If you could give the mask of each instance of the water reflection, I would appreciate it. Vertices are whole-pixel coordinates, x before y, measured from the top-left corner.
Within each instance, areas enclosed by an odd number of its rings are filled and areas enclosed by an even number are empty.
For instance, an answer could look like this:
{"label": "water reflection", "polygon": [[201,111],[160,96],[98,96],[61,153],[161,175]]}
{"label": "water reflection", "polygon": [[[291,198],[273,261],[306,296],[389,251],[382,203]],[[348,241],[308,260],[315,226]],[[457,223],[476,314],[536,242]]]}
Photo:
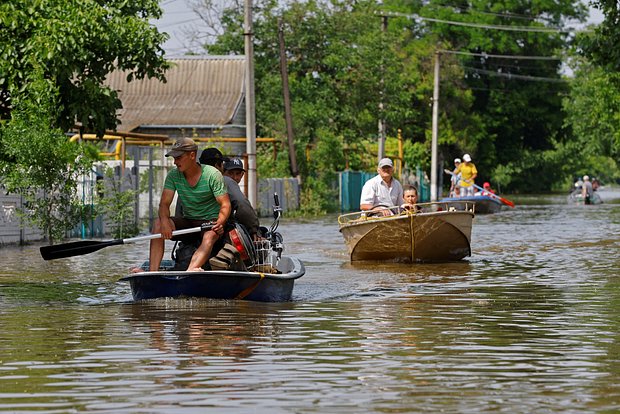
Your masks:
{"label": "water reflection", "polygon": [[135,334],[145,334],[150,336],[149,346],[164,352],[189,353],[195,356],[228,357],[235,359],[243,359],[253,355],[248,340],[257,337],[270,337],[277,336],[278,314],[274,311],[289,308],[290,304],[271,304],[242,301],[226,301],[202,299],[177,300],[169,299],[160,299],[127,304],[121,307],[123,317],[131,326]]}

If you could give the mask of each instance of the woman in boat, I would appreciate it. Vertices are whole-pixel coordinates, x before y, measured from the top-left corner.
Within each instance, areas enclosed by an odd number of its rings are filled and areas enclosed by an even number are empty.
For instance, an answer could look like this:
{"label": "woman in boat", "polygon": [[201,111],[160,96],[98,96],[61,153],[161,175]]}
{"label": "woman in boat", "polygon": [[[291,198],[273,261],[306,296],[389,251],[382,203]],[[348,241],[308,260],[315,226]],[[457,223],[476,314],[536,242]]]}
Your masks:
{"label": "woman in boat", "polygon": [[485,196],[492,197],[494,194],[495,196],[495,190],[492,189],[489,182],[484,182],[482,191],[476,193],[475,195]]}
{"label": "woman in boat", "polygon": [[460,184],[460,188],[461,196],[474,196],[474,187],[475,179],[477,176],[477,170],[475,164],[473,163],[469,154],[463,154],[463,162],[458,166],[454,172],[456,174],[461,174]]}
{"label": "woman in boat", "polygon": [[457,197],[460,195],[459,186],[459,182],[461,177],[459,173],[458,175],[456,172],[458,168],[461,163],[461,159],[459,158],[455,158],[454,162],[455,168],[453,171],[455,174],[452,175],[451,178],[450,197]]}
{"label": "woman in boat", "polygon": [[417,188],[411,185],[405,185],[403,188],[403,197],[405,202],[401,206],[402,210],[411,212],[416,213],[421,212],[421,208],[417,205],[418,199],[418,193]]}
{"label": "woman in boat", "polygon": [[388,207],[399,206],[404,203],[403,194],[403,190],[399,181],[393,177],[394,168],[392,160],[388,158],[384,158],[379,161],[377,169],[378,175],[372,178],[365,183],[362,189],[360,200],[360,209],[363,211],[376,211],[385,216],[394,214]]}

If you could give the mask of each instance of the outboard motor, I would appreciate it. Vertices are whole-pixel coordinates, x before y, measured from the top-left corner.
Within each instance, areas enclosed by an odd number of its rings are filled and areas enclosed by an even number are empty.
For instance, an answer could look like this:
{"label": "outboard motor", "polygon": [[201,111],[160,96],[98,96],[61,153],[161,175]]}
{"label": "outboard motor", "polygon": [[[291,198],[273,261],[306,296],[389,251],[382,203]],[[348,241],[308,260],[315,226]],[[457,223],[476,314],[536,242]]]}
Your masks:
{"label": "outboard motor", "polygon": [[279,273],[277,266],[281,257],[282,252],[284,249],[282,235],[276,231],[279,225],[279,221],[282,213],[282,210],[279,204],[279,199],[277,193],[274,196],[274,220],[269,229],[261,227],[262,239],[255,242],[256,266],[252,270],[271,273]]}
{"label": "outboard motor", "polygon": [[279,260],[284,249],[282,235],[276,231],[279,225],[279,221],[282,214],[282,210],[279,204],[279,198],[277,193],[274,193],[274,220],[267,233],[266,238],[270,241],[270,245],[271,249],[277,253],[277,259]]}

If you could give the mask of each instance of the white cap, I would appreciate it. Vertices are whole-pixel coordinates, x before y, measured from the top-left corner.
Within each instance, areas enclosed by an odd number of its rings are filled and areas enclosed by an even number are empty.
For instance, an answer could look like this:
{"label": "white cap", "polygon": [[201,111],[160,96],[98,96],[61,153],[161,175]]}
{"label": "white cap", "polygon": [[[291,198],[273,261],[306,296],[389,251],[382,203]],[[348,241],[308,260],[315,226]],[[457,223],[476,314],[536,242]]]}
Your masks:
{"label": "white cap", "polygon": [[459,158],[455,158],[454,161],[454,163],[461,163],[461,159]]}
{"label": "white cap", "polygon": [[584,175],[583,178],[584,181],[588,181],[589,180],[589,176],[588,175]]}
{"label": "white cap", "polygon": [[471,158],[469,154],[464,154],[463,156],[463,160],[466,162],[471,162]]}
{"label": "white cap", "polygon": [[385,166],[393,167],[393,163],[391,159],[388,158],[384,158],[379,161],[378,168],[381,168]]}

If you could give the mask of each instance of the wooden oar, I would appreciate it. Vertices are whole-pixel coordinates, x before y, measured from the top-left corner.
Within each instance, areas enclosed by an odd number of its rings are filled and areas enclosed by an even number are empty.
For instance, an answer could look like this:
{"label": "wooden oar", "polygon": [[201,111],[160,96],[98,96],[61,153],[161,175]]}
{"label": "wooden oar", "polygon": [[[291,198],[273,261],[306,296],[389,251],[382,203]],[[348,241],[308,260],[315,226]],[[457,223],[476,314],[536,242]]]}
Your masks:
{"label": "wooden oar", "polygon": [[[480,191],[485,192],[489,195],[488,196],[496,198],[501,202],[506,205],[512,207],[510,208],[514,208],[515,206],[514,202],[499,196],[490,192],[479,186],[474,183],[470,184],[475,188],[479,189]],[[447,169],[444,169],[444,172],[453,176],[455,176],[454,172],[451,171]]]}
{"label": "wooden oar", "polygon": [[[49,246],[44,246],[39,249],[44,260],[50,260],[81,255],[88,254],[109,246],[118,245],[152,239],[161,238],[161,233],[130,238],[105,241],[99,241],[87,240]],[[173,236],[210,230],[214,225],[210,223],[204,223],[202,226],[178,230],[172,232]]]}

